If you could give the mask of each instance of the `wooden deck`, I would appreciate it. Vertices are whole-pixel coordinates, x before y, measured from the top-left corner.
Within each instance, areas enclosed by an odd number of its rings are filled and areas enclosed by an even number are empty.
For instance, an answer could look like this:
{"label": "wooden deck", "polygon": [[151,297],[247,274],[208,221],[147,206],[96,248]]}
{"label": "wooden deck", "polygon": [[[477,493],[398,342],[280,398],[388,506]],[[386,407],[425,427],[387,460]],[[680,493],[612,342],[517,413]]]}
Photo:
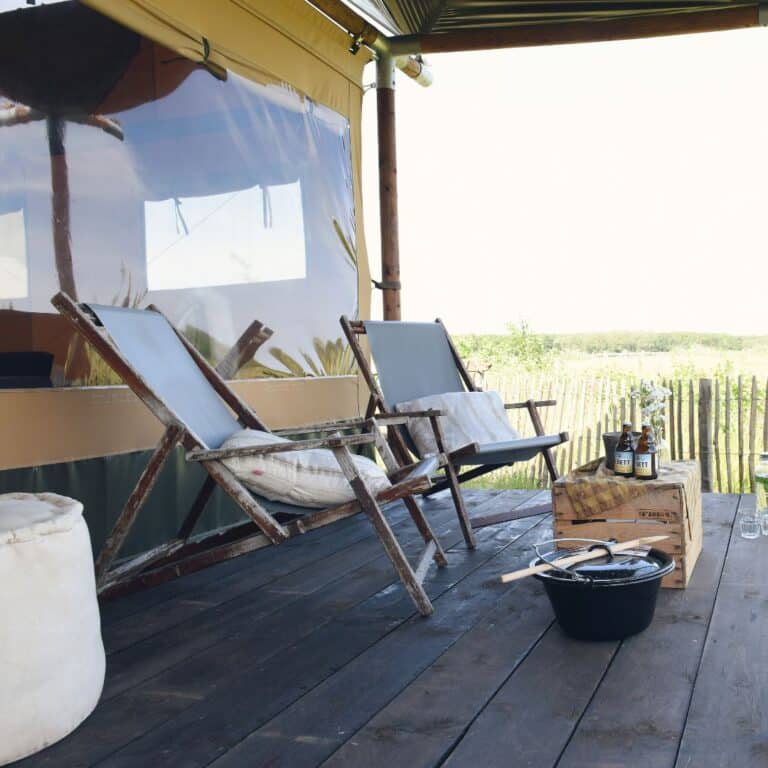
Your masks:
{"label": "wooden deck", "polygon": [[[429,620],[417,616],[364,518],[357,518],[109,604],[103,607],[104,636],[109,655],[105,695],[93,715],[70,737],[17,766],[202,767],[396,766],[612,768],[710,768],[768,766],[768,539],[745,541],[731,530],[738,508],[755,503],[751,496],[709,495],[705,501],[705,547],[688,590],[661,592],[654,624],[644,633],[620,643],[580,643],[566,638],[555,623],[541,584],[530,579],[503,587],[494,577],[529,561],[532,543],[551,537],[549,516],[528,517],[478,530],[479,550],[465,550],[449,499],[435,498],[424,503],[450,554],[450,567],[430,573],[426,582],[437,611]],[[475,515],[541,504],[547,494],[473,491],[467,494]],[[399,535],[412,551],[418,542],[402,508],[390,513]]]}

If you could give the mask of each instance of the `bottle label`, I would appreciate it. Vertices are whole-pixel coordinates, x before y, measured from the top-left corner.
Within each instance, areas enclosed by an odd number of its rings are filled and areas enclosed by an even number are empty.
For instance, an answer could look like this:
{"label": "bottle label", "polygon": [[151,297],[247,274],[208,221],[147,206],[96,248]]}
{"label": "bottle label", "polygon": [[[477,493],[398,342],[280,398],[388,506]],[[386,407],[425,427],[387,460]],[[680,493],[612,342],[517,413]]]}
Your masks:
{"label": "bottle label", "polygon": [[652,477],[653,473],[653,469],[652,454],[648,453],[643,454],[635,454],[635,475],[638,477]]}
{"label": "bottle label", "polygon": [[614,473],[622,475],[631,475],[633,471],[633,455],[631,451],[623,451],[621,452],[616,452],[614,460]]}

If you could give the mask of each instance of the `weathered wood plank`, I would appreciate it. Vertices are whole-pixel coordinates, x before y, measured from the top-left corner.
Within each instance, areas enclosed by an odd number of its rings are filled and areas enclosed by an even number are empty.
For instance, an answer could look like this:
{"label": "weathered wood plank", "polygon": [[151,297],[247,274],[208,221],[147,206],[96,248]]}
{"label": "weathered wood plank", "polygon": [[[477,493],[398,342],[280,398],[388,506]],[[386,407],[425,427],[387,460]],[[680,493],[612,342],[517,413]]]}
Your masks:
{"label": "weathered wood plank", "polygon": [[745,489],[744,484],[744,399],[743,376],[739,374],[737,386],[737,435],[738,457],[738,481],[737,490],[743,493]]}
{"label": "weathered wood plank", "polygon": [[557,759],[612,659],[618,644],[614,642],[604,643],[577,642],[568,638],[554,625],[493,698],[474,723],[443,765],[447,767],[482,766],[486,768],[548,768],[557,764]]}
{"label": "weathered wood plank", "polygon": [[[302,547],[302,542],[296,538],[288,541],[280,547],[271,547],[254,554],[248,554],[233,560],[220,563],[215,566],[215,571],[209,574],[207,570],[188,575],[181,579],[170,581],[149,589],[114,600],[105,602],[101,606],[102,627],[107,627],[114,623],[124,621],[130,617],[150,610],[170,601],[181,599],[209,586],[214,573],[217,579],[224,579],[243,571],[262,568],[279,558],[287,564],[291,557],[288,553]],[[336,534],[340,535],[349,528],[367,526],[367,522],[361,516],[341,522],[330,528],[324,528],[311,532],[311,541],[316,542],[330,535]]]}
{"label": "weathered wood plank", "polygon": [[727,490],[729,494],[733,492],[734,488],[732,470],[731,445],[731,440],[730,436],[731,430],[731,385],[730,378],[726,376],[725,389],[725,455],[727,482]]}
{"label": "weathered wood plank", "polygon": [[[524,766],[570,768],[631,768],[644,763],[681,768],[762,765],[768,754],[768,651],[765,647],[768,558],[753,557],[762,545],[734,536],[723,559],[737,497],[705,496],[705,544],[688,590],[661,592],[655,621],[649,630],[620,644],[580,644],[563,637],[555,624],[537,581],[519,582],[514,591],[498,593],[491,579],[515,557],[527,562],[524,544],[549,533],[539,519],[519,520],[478,531],[479,550],[467,552],[449,498],[435,498],[424,506],[438,535],[446,537],[451,567],[429,576],[426,587],[438,611],[423,621],[395,580],[378,543],[370,536],[360,540],[362,517],[333,528],[343,535],[338,543],[328,530],[243,559],[266,563],[246,591],[231,596],[218,582],[219,571],[232,588],[251,575],[244,563],[223,565],[188,579],[197,585],[187,590],[159,588],[163,602],[135,603],[118,623],[127,634],[129,625],[153,616],[160,634],[162,612],[177,606],[176,641],[186,632],[216,632],[216,624],[240,613],[221,640],[202,649],[192,646],[153,677],[108,698],[73,736],[18,765],[55,767],[218,766],[261,765],[272,759],[279,765],[379,766]],[[480,515],[506,504],[504,493],[467,492],[468,501]],[[407,552],[412,556],[424,545],[400,506],[387,516],[392,524],[408,529]],[[544,497],[514,493],[510,497],[536,507]],[[649,689],[664,690],[663,708],[644,693]],[[719,565],[726,562],[716,603]],[[278,562],[297,560],[280,574]],[[206,590],[217,605],[206,605]],[[680,742],[686,711],[689,723]],[[368,597],[357,590],[365,581]]]}
{"label": "weathered wood plank", "polygon": [[[149,607],[141,612],[140,620],[133,614],[104,627],[102,633],[108,653],[113,653],[142,640],[167,630],[208,610],[271,583],[275,583],[346,549],[371,538],[370,524],[360,516],[355,526],[333,526],[334,535],[319,536],[314,532],[306,535],[313,537],[304,546],[297,544],[300,540],[294,539],[279,548],[273,548],[263,552],[259,558],[249,558],[250,566],[219,575],[219,566],[203,583],[191,590]],[[390,512],[391,523],[399,526],[405,520],[407,513],[403,506]],[[441,520],[449,520],[448,509],[441,514]],[[369,544],[366,551],[375,552],[375,547]]]}
{"label": "weathered wood plank", "polygon": [[[675,768],[720,768],[724,766],[768,766],[768,617],[768,559],[765,555],[764,540],[755,541],[742,539],[735,531],[731,540],[712,618]],[[754,496],[741,498],[740,509],[754,508]]]}
{"label": "weathered wood plank", "polygon": [[678,445],[677,452],[677,460],[684,460],[684,437],[683,414],[683,404],[682,381],[678,379],[677,386],[677,441]]}
{"label": "weathered wood plank", "polygon": [[695,421],[695,401],[693,379],[689,380],[688,404],[689,456],[693,460],[696,456],[696,444]]}
{"label": "weathered wood plank", "polygon": [[[542,599],[541,586],[532,579],[520,582],[518,588],[502,596],[497,605],[426,670],[355,734],[323,764],[324,768],[404,766],[415,768],[438,765],[460,739],[467,727],[553,623],[552,611],[547,601]],[[456,765],[486,765],[484,758]]]}
{"label": "weathered wood plank", "polygon": [[704,496],[705,544],[691,581],[685,590],[661,590],[653,623],[646,631],[623,641],[602,682],[558,762],[558,768],[583,768],[606,765],[616,768],[635,768],[641,765],[652,765],[656,768],[672,768],[675,762],[680,737],[682,733],[722,570],[738,500],[737,496],[710,496]]}
{"label": "weathered wood plank", "polygon": [[119,553],[143,505],[154,486],[166,460],[184,434],[183,430],[176,426],[168,426],[137,482],[98,556],[95,565],[96,585],[101,586],[112,563]]}
{"label": "weathered wood plank", "polygon": [[[326,558],[312,567],[283,578],[273,587],[249,592],[207,610],[201,615],[174,626],[160,634],[155,634],[110,656],[110,674],[106,680],[103,697],[104,701],[133,687],[196,654],[241,633],[258,621],[280,621],[284,611],[292,612],[294,603],[312,594],[303,610],[305,617],[314,616],[314,621],[321,621],[332,607],[344,605],[345,600],[363,599],[391,581],[383,550],[379,541],[371,537]],[[397,527],[407,551],[420,550],[421,536],[409,519]],[[441,518],[440,530],[444,533],[451,530],[451,518]],[[348,582],[336,584],[336,580],[345,576]]]}
{"label": "weathered wood plank", "polygon": [[[528,548],[532,542],[551,535],[547,529],[534,528],[519,539],[510,542],[509,530],[522,530],[524,525],[534,525],[535,518],[508,523],[503,545],[495,536],[485,542],[500,547],[493,558],[474,571],[456,587],[435,600],[436,612],[428,621],[412,619],[353,660],[327,680],[245,738],[213,764],[217,767],[280,764],[297,768],[316,765],[327,757],[357,729],[406,686],[477,622],[480,617],[493,606],[506,589],[489,580],[503,568],[513,567],[529,557]],[[485,556],[489,549],[479,549],[475,554],[460,551],[469,560]],[[494,534],[499,530],[486,528],[477,535]],[[372,608],[378,616],[384,606],[372,604]],[[440,571],[439,576],[449,577],[451,568]],[[388,595],[382,594],[383,602],[387,601]]]}
{"label": "weathered wood plank", "polygon": [[[24,764],[24,768],[35,766],[84,767],[100,761],[194,705],[202,705],[206,696],[220,692],[222,698],[214,701],[211,711],[219,709],[230,717],[232,694],[239,698],[238,685],[250,669],[272,669],[272,685],[288,669],[283,663],[273,667],[273,658],[323,630],[324,625],[396,580],[379,544],[371,533],[372,550],[362,542],[328,558],[321,568],[312,565],[280,581],[276,587],[260,591],[260,601],[252,600],[250,605],[232,601],[194,621],[190,621],[153,642],[142,644],[147,652],[131,658],[135,666],[121,672],[112,661],[108,668],[107,693],[93,714],[77,732]],[[452,505],[442,509],[444,527],[440,529],[452,543],[461,540]],[[331,672],[317,660],[324,654],[324,646],[309,643],[313,650],[306,658],[326,674]],[[375,626],[380,636],[391,629],[392,614],[385,614]],[[412,604],[400,589],[389,590],[404,600],[403,618],[411,614]],[[146,762],[124,762],[116,756],[114,765],[161,765],[149,756]],[[226,624],[231,613],[226,636],[213,643],[219,622]],[[408,545],[421,547],[421,537],[414,531]],[[293,697],[301,695],[305,681],[297,679]],[[185,641],[187,635],[203,635],[202,644]],[[123,690],[111,697],[109,690],[117,685]],[[262,690],[260,694],[269,703],[271,697]],[[181,644],[183,653],[172,651]],[[370,554],[376,551],[379,563]],[[138,680],[130,680],[132,670]],[[355,552],[354,561],[346,557]],[[269,606],[279,606],[270,613]]]}
{"label": "weathered wood plank", "polygon": [[383,514],[372,493],[362,478],[349,450],[345,445],[333,449],[333,453],[352,488],[363,510],[370,520],[389,558],[403,585],[410,595],[422,616],[429,616],[434,609],[422,585],[417,578],[412,566],[386,518]]}
{"label": "weathered wood plank", "polygon": [[751,384],[748,435],[748,470],[750,483],[749,488],[750,493],[755,493],[755,480],[756,446],[757,414],[758,389],[756,376],[752,376]]}
{"label": "weathered wood plank", "polygon": [[[247,637],[218,646],[215,653],[201,655],[151,681],[144,689],[160,696],[169,690],[188,697],[191,708],[126,746],[104,766],[135,766],[151,761],[155,765],[205,765],[301,696],[380,639],[390,637],[393,629],[410,618],[406,626],[422,627],[416,634],[430,636],[430,627],[434,627],[435,642],[442,643],[472,623],[472,611],[460,611],[467,597],[464,589],[457,595],[452,588],[469,574],[485,568],[483,577],[473,576],[476,581],[485,580],[495,555],[506,550],[519,536],[538,524],[539,519],[515,521],[497,529],[486,529],[477,535],[484,544],[483,551],[473,553],[460,546],[452,554],[452,568],[441,569],[426,583],[432,599],[447,600],[443,621],[436,616],[426,621],[414,615],[413,605],[402,590],[387,587],[350,610],[343,606],[321,626],[317,616],[305,616],[307,606],[298,606],[286,622],[273,628],[255,622]],[[318,627],[299,642],[294,626]],[[434,646],[428,643],[418,655],[434,659]],[[453,516],[452,542],[459,543],[459,533]],[[367,672],[354,673],[355,687]],[[166,754],[163,745],[174,744],[173,753]],[[459,612],[455,629],[449,617]],[[384,671],[377,665],[373,665],[377,675]],[[162,753],[165,762],[156,762]]]}
{"label": "weathered wood plank", "polygon": [[255,319],[243,332],[225,356],[216,366],[216,370],[221,377],[226,380],[233,379],[241,368],[247,363],[251,361],[260,347],[273,335],[273,331]]}
{"label": "weathered wood plank", "polygon": [[667,406],[667,442],[669,447],[671,461],[675,461],[677,456],[675,433],[675,404],[674,383],[671,379],[670,381],[665,382],[665,386],[669,389],[670,393]]}
{"label": "weathered wood plank", "polygon": [[414,572],[417,583],[422,583],[434,559],[436,552],[436,542],[433,540],[428,543],[419,559]]}
{"label": "weathered wood plank", "polygon": [[698,411],[699,443],[699,453],[700,459],[702,492],[711,492],[713,488],[713,453],[712,424],[712,379],[699,379],[699,406]]}
{"label": "weathered wood plank", "polygon": [[534,507],[527,505],[520,506],[522,502],[529,498],[535,492],[523,490],[506,490],[501,493],[487,499],[476,506],[470,517],[473,529],[494,525],[523,517],[543,514],[551,512],[551,500]]}
{"label": "weathered wood plank", "polygon": [[717,492],[724,492],[722,479],[721,466],[720,443],[720,414],[721,410],[720,391],[720,381],[717,377],[714,382],[715,390],[714,401],[714,443],[715,459],[716,481],[716,488]]}

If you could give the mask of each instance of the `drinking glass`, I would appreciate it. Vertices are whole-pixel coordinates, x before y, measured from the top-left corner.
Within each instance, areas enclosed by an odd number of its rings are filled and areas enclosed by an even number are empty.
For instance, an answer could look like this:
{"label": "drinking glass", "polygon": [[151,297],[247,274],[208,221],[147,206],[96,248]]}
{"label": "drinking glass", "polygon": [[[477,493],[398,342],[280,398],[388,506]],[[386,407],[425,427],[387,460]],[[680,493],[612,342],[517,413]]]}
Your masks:
{"label": "drinking glass", "polygon": [[748,539],[755,539],[761,536],[761,525],[760,516],[756,514],[745,514],[740,517],[740,533],[743,538]]}
{"label": "drinking glass", "polygon": [[762,530],[762,534],[768,536],[768,453],[761,453],[760,458],[755,470],[756,510],[760,520]]}

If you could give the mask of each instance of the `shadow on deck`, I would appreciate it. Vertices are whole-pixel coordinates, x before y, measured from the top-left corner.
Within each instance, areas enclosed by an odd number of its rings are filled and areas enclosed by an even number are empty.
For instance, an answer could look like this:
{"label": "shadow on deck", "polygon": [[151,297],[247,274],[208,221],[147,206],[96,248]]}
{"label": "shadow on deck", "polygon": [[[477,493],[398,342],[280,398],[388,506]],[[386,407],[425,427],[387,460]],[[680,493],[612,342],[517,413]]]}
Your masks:
{"label": "shadow on deck", "polygon": [[[530,579],[502,586],[495,577],[529,561],[533,543],[551,538],[550,517],[539,515],[479,529],[477,551],[466,551],[449,498],[436,497],[423,503],[450,556],[449,568],[431,570],[426,582],[436,613],[427,620],[417,616],[365,518],[358,517],[103,606],[103,631],[109,657],[104,697],[92,716],[71,736],[17,766],[131,766],[299,767],[304,766],[519,766],[571,768],[592,766],[747,767],[768,765],[768,539],[750,543],[731,533],[739,505],[755,504],[752,497],[708,495],[705,500],[705,545],[688,590],[662,590],[654,623],[646,632],[619,643],[581,643],[566,638],[557,627],[540,583]],[[466,494],[474,515],[542,503],[548,495],[519,491],[470,491]],[[389,513],[407,550],[421,544],[401,507]]]}

